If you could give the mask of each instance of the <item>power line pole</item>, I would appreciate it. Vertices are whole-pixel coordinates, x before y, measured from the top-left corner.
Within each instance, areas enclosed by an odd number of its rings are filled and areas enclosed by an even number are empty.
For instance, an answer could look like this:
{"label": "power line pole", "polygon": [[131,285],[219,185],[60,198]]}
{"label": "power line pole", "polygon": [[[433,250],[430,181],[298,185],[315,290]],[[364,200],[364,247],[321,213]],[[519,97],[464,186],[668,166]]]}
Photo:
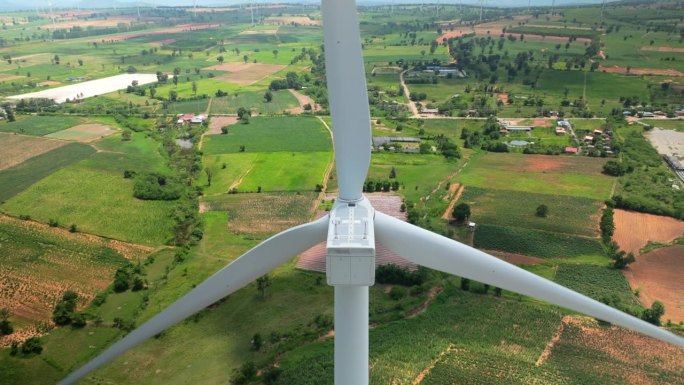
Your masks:
{"label": "power line pole", "polygon": [[480,11],[479,20],[480,24],[482,22],[483,14],[483,9],[485,0],[480,0]]}
{"label": "power line pole", "polygon": [[606,2],[606,0],[603,0],[601,10],[600,18],[601,22],[603,22],[605,6]]}

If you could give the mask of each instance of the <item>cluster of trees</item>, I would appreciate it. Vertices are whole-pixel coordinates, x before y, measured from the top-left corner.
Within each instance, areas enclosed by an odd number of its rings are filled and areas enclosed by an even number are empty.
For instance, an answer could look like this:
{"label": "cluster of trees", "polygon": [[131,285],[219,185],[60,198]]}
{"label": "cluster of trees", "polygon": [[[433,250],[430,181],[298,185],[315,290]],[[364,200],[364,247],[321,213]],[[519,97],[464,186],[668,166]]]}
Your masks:
{"label": "cluster of trees", "polygon": [[420,267],[412,271],[405,267],[402,267],[395,264],[388,264],[386,265],[381,265],[376,268],[375,275],[375,279],[378,283],[385,284],[394,284],[406,286],[414,286],[423,284],[428,278],[428,271],[426,268]]}
{"label": "cluster of trees", "polygon": [[63,326],[71,324],[73,327],[80,328],[86,326],[86,320],[84,314],[75,312],[78,298],[78,294],[75,292],[70,290],[63,293],[62,299],[58,302],[53,310],[52,320],[57,325]]}
{"label": "cluster of trees", "polygon": [[370,181],[366,181],[363,187],[363,192],[381,192],[398,191],[400,187],[400,182],[396,180],[390,181],[391,180],[379,181],[372,181],[368,180]]}
{"label": "cluster of trees", "polygon": [[5,118],[6,118],[8,122],[12,122],[16,121],[16,119],[12,105],[9,103],[4,103],[2,106],[2,111],[0,111],[0,115]]}
{"label": "cluster of trees", "polygon": [[614,209],[609,206],[603,211],[600,222],[600,229],[603,241],[606,244],[610,243],[615,230],[614,215]]}
{"label": "cluster of trees", "polygon": [[614,241],[609,241],[606,246],[607,246],[607,253],[609,257],[613,260],[612,266],[617,269],[624,269],[628,265],[635,262],[635,257],[633,253],[628,253],[623,250],[620,250],[619,245]]}
{"label": "cluster of trees", "polygon": [[460,203],[453,208],[452,215],[457,223],[463,223],[469,219],[471,215],[471,210],[469,205],[465,203]]}
{"label": "cluster of trees", "polygon": [[616,176],[620,176],[624,175],[629,172],[633,171],[633,167],[627,165],[618,161],[613,160],[609,160],[604,164],[603,169],[603,173],[607,175]]}
{"label": "cluster of trees", "polygon": [[24,356],[36,355],[41,353],[43,349],[41,339],[38,337],[30,337],[24,341],[21,345],[15,341],[12,342],[10,348],[10,355],[15,356],[20,353]]}
{"label": "cluster of trees", "polygon": [[118,293],[124,292],[130,289],[133,291],[140,291],[146,287],[146,283],[142,277],[144,273],[143,270],[142,265],[139,263],[135,265],[129,263],[117,269],[114,276],[113,290]]}
{"label": "cluster of trees", "polygon": [[310,76],[306,73],[301,76],[294,72],[288,72],[285,79],[280,79],[274,80],[270,83],[269,88],[270,90],[275,91],[285,89],[293,89],[298,90],[302,88],[302,83],[310,81]]}
{"label": "cluster of trees", "polygon": [[146,200],[176,200],[180,198],[185,190],[183,185],[174,177],[157,173],[145,173],[136,176],[134,186],[134,196],[139,199]]}

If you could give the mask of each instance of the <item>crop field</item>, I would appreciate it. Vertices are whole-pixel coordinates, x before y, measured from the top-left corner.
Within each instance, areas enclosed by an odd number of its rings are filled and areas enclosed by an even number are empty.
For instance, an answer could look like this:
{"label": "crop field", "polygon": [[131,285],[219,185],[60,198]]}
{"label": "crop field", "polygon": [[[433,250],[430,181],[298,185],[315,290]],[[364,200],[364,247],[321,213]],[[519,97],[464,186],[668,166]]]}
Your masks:
{"label": "crop field", "polygon": [[[61,168],[69,165],[91,156],[96,150],[85,144],[71,143],[54,149],[31,158],[13,167],[0,171],[0,202],[4,202],[10,198],[23,191],[42,179],[52,174]],[[0,208],[6,208],[3,204]]]}
{"label": "crop field", "polygon": [[66,140],[72,140],[82,142],[91,142],[117,132],[108,126],[101,124],[82,124],[67,129],[46,135],[46,137],[50,138]]}
{"label": "crop field", "polygon": [[548,357],[541,367],[558,373],[567,379],[565,383],[570,384],[679,384],[684,378],[684,352],[679,348],[615,326],[600,326],[593,318],[570,316],[565,317],[559,339],[553,346]]}
{"label": "crop field", "polygon": [[478,248],[491,249],[544,258],[554,258],[601,257],[605,255],[602,244],[598,238],[591,238],[538,230],[484,224],[478,226],[475,232],[474,246]]}
{"label": "crop field", "polygon": [[17,135],[5,133],[0,133],[0,145],[3,149],[0,155],[0,171],[17,165],[31,158],[67,144],[68,143],[62,141],[39,138],[21,135]]}
{"label": "crop field", "polygon": [[[507,357],[501,360],[485,360],[490,368],[501,365],[500,370],[505,370],[506,364],[516,362],[528,368],[532,367],[559,324],[561,316],[557,310],[531,304],[522,306],[515,301],[491,299],[487,296],[464,293],[453,287],[448,287],[425,313],[410,319],[379,325],[370,331],[370,382],[380,384],[415,384],[420,375],[425,375],[438,357],[454,352],[475,351],[478,356],[483,353],[493,355],[492,358]],[[332,342],[319,342],[301,348],[283,356],[280,360],[283,371],[279,384],[294,385],[332,384]],[[483,374],[482,384],[497,382],[496,377]],[[455,382],[431,382],[445,385]]]}
{"label": "crop field", "polygon": [[577,264],[561,264],[558,268],[554,279],[557,283],[590,297],[599,301],[614,302],[614,298],[617,298],[621,305],[638,311],[641,310],[639,302],[621,271],[616,269],[604,266]]}
{"label": "crop field", "polygon": [[621,249],[638,255],[643,247],[644,247],[650,242],[665,244],[669,243],[680,237],[684,236],[684,221],[678,220],[673,218],[629,211],[616,209],[614,213],[615,229],[615,233],[613,239],[619,244]]}
{"label": "crop field", "polygon": [[[558,233],[573,234],[592,237],[598,235],[598,228],[599,212],[602,202],[586,198],[563,195],[552,195],[506,190],[485,189],[466,186],[458,203],[466,203],[470,205],[472,214],[470,219],[479,224],[491,224],[502,226],[520,227],[543,230]],[[546,205],[549,209],[547,217],[539,217],[535,215],[536,209],[541,204]]]}
{"label": "crop field", "polygon": [[211,67],[208,69],[231,72],[231,74],[219,76],[217,79],[241,85],[251,85],[280,71],[286,67],[286,65],[254,63],[232,63]]}
{"label": "crop field", "polygon": [[56,117],[52,116],[42,116],[30,115],[32,116],[19,117],[15,122],[4,124],[0,123],[0,131],[5,132],[11,132],[29,135],[42,136],[63,130],[76,125],[80,122],[80,118],[65,116]]}
{"label": "crop field", "polygon": [[325,172],[333,158],[333,154],[329,152],[295,152],[291,153],[279,152],[277,153],[259,153],[255,159],[250,172],[243,176],[241,183],[235,187],[240,191],[255,192],[260,188],[267,192],[290,191],[314,191],[316,184],[322,184]]}
{"label": "crop field", "polygon": [[[28,215],[42,221],[55,220],[65,227],[75,223],[80,230],[121,240],[148,245],[162,245],[169,239],[173,222],[170,213],[175,205],[173,201],[142,201],[133,197],[133,179],[123,179],[123,170],[142,171],[165,171],[163,159],[158,151],[158,145],[153,140],[145,138],[143,134],[137,134],[128,142],[122,142],[119,137],[109,137],[96,144],[112,152],[100,152],[83,161],[61,169],[54,167],[54,163],[49,163],[45,168],[51,171],[59,170],[46,177],[35,178],[35,167],[31,165],[50,153],[35,157],[19,166],[27,165],[26,178],[31,177],[31,183],[38,181],[20,194],[9,200],[1,207],[8,212],[17,215]],[[93,151],[92,147],[79,144],[71,144],[52,151],[68,149],[72,146],[82,146],[87,148],[89,156]],[[136,215],[130,215],[131,210],[135,210]],[[8,169],[4,173],[14,170]]]}
{"label": "crop field", "polygon": [[486,153],[475,160],[455,178],[464,185],[485,188],[531,192],[555,195],[565,195],[588,198],[596,200],[608,199],[614,182],[613,178],[601,174],[602,167],[606,160],[584,157],[552,156],[512,154]]}
{"label": "crop field", "polygon": [[332,149],[329,133],[316,118],[298,117],[282,117],[278,118],[264,117],[256,117],[251,119],[249,124],[239,124],[230,127],[228,134],[207,136],[204,142],[204,153],[208,155],[234,153],[240,152],[240,146],[245,146],[245,152],[258,152],[281,151],[287,152],[308,151],[328,151]]}
{"label": "crop field", "polygon": [[661,301],[665,306],[665,313],[662,320],[671,320],[675,322],[684,322],[684,282],[680,279],[684,273],[684,246],[679,246],[664,247],[640,256],[624,273],[632,288],[640,290],[640,300],[644,307],[650,307],[655,300]]}
{"label": "crop field", "polygon": [[312,193],[277,193],[245,194],[227,195],[205,198],[203,203],[208,211],[228,211],[228,230],[238,234],[258,234],[262,235],[275,233],[306,222],[312,219],[314,204],[317,194]]}
{"label": "crop field", "polygon": [[258,92],[242,92],[225,97],[218,98],[214,98],[211,103],[211,114],[235,114],[240,107],[245,108],[251,111],[262,114],[275,114],[283,112],[298,106],[297,99],[291,93],[286,90],[272,92],[273,98],[271,102],[266,102],[264,98],[264,93]]}
{"label": "crop field", "polygon": [[675,130],[680,132],[684,132],[684,119],[669,120],[657,119],[642,119],[641,122],[655,127],[659,127],[663,129],[670,129]]}
{"label": "crop field", "polygon": [[[96,293],[109,285],[115,269],[129,259],[135,260],[140,258],[150,250],[142,247],[80,234],[72,234],[65,230],[58,230],[37,223],[0,216],[0,239],[3,243],[3,252],[0,267],[0,308],[6,307],[12,309],[16,322],[22,326],[23,335],[37,332],[33,328],[37,322],[44,322],[50,319],[53,307],[64,291],[71,289],[77,291],[80,297],[79,308],[84,307]],[[3,340],[1,344],[5,345],[9,341]]]}

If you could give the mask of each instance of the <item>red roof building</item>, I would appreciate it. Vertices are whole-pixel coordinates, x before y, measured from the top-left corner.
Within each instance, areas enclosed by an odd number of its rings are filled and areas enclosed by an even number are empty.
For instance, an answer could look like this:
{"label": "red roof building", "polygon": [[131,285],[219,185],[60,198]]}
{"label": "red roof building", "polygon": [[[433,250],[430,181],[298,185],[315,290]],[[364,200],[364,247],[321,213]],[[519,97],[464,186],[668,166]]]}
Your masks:
{"label": "red roof building", "polygon": [[568,154],[577,154],[579,150],[578,148],[574,147],[565,147],[564,152]]}

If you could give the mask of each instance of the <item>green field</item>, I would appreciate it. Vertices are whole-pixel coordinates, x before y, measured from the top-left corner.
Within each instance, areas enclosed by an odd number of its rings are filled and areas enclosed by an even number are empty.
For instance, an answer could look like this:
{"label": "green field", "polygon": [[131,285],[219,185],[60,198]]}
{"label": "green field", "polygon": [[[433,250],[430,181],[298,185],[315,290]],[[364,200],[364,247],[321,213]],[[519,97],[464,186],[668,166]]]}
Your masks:
{"label": "green field", "polygon": [[211,114],[235,114],[240,107],[262,114],[279,114],[300,105],[297,100],[288,90],[285,90],[272,92],[273,98],[271,102],[265,102],[264,93],[260,92],[240,92],[233,95],[219,98],[213,98],[211,104]]}
{"label": "green field", "polygon": [[[29,159],[20,164],[5,170],[0,171],[0,202],[4,202],[12,197],[28,188],[35,183],[57,171],[62,168],[86,158],[92,155],[96,151],[91,146],[75,143],[71,143],[47,152]],[[4,208],[4,205],[0,205],[0,208]],[[29,206],[33,206],[32,202]]]}
{"label": "green field", "polygon": [[[25,191],[9,200],[3,206],[3,210],[16,215],[28,215],[44,222],[55,220],[64,226],[74,223],[83,231],[114,238],[147,245],[162,245],[170,238],[172,223],[171,212],[175,206],[175,202],[159,201],[142,201],[133,197],[133,179],[123,179],[123,170],[144,171],[166,171],[163,159],[158,151],[158,144],[138,133],[131,142],[122,142],[119,136],[107,138],[95,145],[112,152],[100,152],[83,161],[55,171],[58,167],[49,168],[55,173],[41,179]],[[29,167],[30,163],[42,158],[40,156],[24,163],[24,167]],[[73,145],[68,145],[54,151],[58,151]],[[91,154],[92,147],[86,146]],[[35,172],[27,172],[30,177]],[[136,215],[130,215],[132,209]],[[29,171],[36,168],[30,166]]]}
{"label": "green field", "polygon": [[208,155],[235,153],[240,152],[240,146],[245,146],[245,152],[296,152],[300,151],[313,152],[328,151],[332,149],[329,133],[317,119],[312,117],[256,117],[251,119],[249,124],[240,124],[231,126],[228,134],[207,136],[204,143],[203,152]]}
{"label": "green field", "polygon": [[604,256],[605,252],[599,239],[557,233],[539,230],[485,224],[478,226],[475,232],[474,246],[478,248],[497,250],[544,258],[564,258],[585,257]]}
{"label": "green field", "polygon": [[[479,224],[488,224],[544,230],[556,233],[572,234],[586,236],[598,236],[597,220],[602,203],[591,199],[564,195],[541,194],[508,190],[485,189],[467,186],[458,202],[469,204],[472,212],[471,219]],[[539,217],[535,215],[537,207],[542,204],[546,205],[549,210],[547,217]]]}
{"label": "green field", "polygon": [[[517,154],[486,153],[473,162],[455,178],[464,185],[492,189],[510,190],[539,193],[553,195],[564,195],[588,198],[596,200],[604,200],[609,197],[614,182],[613,178],[601,174],[602,166],[605,160],[596,158],[557,156],[536,156]],[[539,162],[550,162],[550,166],[538,166]]]}
{"label": "green field", "polygon": [[41,116],[34,115],[30,116],[20,117],[14,122],[10,123],[0,123],[0,132],[14,132],[28,135],[43,136],[75,126],[82,120],[78,118],[67,116],[58,117],[52,116]]}

